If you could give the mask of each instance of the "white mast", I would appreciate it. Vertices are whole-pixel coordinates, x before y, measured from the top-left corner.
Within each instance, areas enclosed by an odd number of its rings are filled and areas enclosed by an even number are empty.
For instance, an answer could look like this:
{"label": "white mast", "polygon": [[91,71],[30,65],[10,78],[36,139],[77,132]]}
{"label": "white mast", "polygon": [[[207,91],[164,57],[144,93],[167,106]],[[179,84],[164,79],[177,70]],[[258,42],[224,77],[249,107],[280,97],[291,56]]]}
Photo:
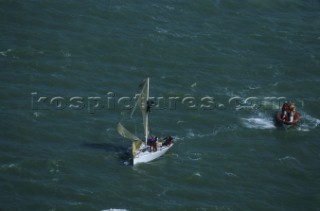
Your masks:
{"label": "white mast", "polygon": [[147,79],[147,87],[146,96],[147,94],[146,99],[147,97],[146,102],[146,108],[144,108],[148,110],[146,111],[145,124],[145,140],[147,146],[147,141],[149,133],[148,126],[148,112],[150,108],[147,107],[150,106],[148,100],[149,102],[149,76]]}

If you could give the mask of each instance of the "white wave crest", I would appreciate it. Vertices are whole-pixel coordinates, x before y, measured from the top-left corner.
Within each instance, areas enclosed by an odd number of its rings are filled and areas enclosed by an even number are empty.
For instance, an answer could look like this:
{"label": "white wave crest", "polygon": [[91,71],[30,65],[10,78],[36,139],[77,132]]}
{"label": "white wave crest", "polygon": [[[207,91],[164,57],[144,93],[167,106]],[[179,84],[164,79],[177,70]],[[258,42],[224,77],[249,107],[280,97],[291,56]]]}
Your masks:
{"label": "white wave crest", "polygon": [[242,118],[244,126],[248,128],[257,129],[271,129],[275,128],[275,126],[273,120],[268,118],[260,117],[252,117],[250,118]]}
{"label": "white wave crest", "polygon": [[237,175],[231,172],[225,172],[224,174],[229,177],[239,177]]}
{"label": "white wave crest", "polygon": [[277,159],[280,161],[289,161],[287,160],[295,161],[299,161],[294,157],[290,156],[286,156],[282,158]]}
{"label": "white wave crest", "polygon": [[0,51],[0,55],[5,57],[8,55],[6,54],[12,51],[12,49],[8,49],[5,51]]}
{"label": "white wave crest", "polygon": [[297,130],[305,132],[307,132],[311,130],[316,128],[319,124],[320,126],[320,119],[318,119],[307,114],[300,113],[300,121],[297,126]]}
{"label": "white wave crest", "polygon": [[103,211],[129,211],[126,209],[121,209],[113,208],[109,208],[111,209],[100,210]]}
{"label": "white wave crest", "polygon": [[196,161],[201,160],[202,155],[200,154],[202,153],[190,153],[190,155],[188,157],[189,160]]}

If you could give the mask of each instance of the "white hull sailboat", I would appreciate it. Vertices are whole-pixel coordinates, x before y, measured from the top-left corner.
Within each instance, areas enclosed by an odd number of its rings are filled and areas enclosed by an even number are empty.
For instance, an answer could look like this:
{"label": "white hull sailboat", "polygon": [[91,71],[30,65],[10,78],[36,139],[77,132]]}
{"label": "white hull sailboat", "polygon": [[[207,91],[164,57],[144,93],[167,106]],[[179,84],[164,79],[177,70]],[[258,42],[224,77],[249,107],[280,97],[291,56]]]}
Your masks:
{"label": "white hull sailboat", "polygon": [[131,117],[138,106],[142,112],[144,131],[144,137],[145,141],[143,141],[139,138],[130,132],[120,123],[118,123],[117,128],[118,133],[122,136],[132,141],[132,149],[133,165],[140,163],[146,163],[158,158],[167,152],[173,145],[172,139],[167,139],[164,141],[158,141],[151,146],[148,142],[149,134],[149,125],[148,114],[150,110],[151,104],[149,100],[149,77],[138,87],[141,89],[136,102],[135,106],[132,110]]}
{"label": "white hull sailboat", "polygon": [[158,147],[157,151],[153,152],[150,151],[150,147],[144,145],[139,151],[133,158],[133,165],[135,165],[139,163],[146,163],[156,159],[165,154],[173,145],[174,144],[169,144],[171,145],[165,146],[158,145]]}

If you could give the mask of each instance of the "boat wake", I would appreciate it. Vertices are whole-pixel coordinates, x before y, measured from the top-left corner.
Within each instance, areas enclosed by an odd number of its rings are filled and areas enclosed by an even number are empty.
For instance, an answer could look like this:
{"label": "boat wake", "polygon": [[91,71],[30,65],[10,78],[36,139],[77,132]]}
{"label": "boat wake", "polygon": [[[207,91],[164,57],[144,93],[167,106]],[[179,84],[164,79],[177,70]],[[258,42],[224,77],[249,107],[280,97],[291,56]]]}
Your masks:
{"label": "boat wake", "polygon": [[272,117],[267,117],[262,114],[261,114],[256,117],[242,118],[242,122],[245,127],[253,129],[274,129],[276,127],[274,123],[274,121]]}
{"label": "boat wake", "polygon": [[304,113],[300,113],[301,119],[297,126],[297,130],[305,132],[307,132],[311,130],[316,128],[319,124],[320,126],[320,119],[318,119],[309,115]]}
{"label": "boat wake", "polygon": [[175,142],[183,141],[185,140],[194,139],[206,137],[213,136],[215,135],[214,132],[212,133],[203,134],[199,133],[195,133],[194,130],[190,129],[187,129],[186,134],[183,136],[175,136],[174,139],[175,137]]}
{"label": "boat wake", "polygon": [[[270,117],[263,113],[259,113],[256,117],[242,118],[242,123],[246,128],[255,129],[273,129],[277,127],[276,123],[275,125],[275,120],[270,115]],[[300,120],[296,126],[296,129],[299,131],[307,132],[315,128],[320,125],[320,120],[305,113],[300,113],[301,120]]]}
{"label": "boat wake", "polygon": [[186,132],[185,136],[181,137],[175,137],[175,141],[183,140],[187,139],[191,139],[202,138],[211,137],[215,136],[220,133],[225,133],[237,130],[238,128],[239,127],[235,124],[228,124],[230,125],[220,126],[216,126],[212,128],[212,133],[211,131],[207,133],[197,133],[192,129],[187,129]]}

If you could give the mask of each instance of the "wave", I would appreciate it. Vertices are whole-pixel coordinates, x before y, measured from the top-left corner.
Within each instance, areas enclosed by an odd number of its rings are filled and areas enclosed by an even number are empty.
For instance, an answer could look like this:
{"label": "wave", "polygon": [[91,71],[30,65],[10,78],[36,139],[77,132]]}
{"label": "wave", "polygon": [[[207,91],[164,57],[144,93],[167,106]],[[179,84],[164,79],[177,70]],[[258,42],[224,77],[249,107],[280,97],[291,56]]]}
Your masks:
{"label": "wave", "polygon": [[286,156],[282,158],[277,159],[281,162],[286,161],[299,161],[294,157],[290,156]]}
{"label": "wave", "polygon": [[278,159],[281,165],[286,168],[293,170],[296,172],[302,172],[300,173],[304,172],[304,170],[300,161],[296,158],[292,156],[286,155],[288,156],[283,157]]}
{"label": "wave", "polygon": [[224,175],[230,177],[239,177],[237,175],[231,172],[224,172]]}
{"label": "wave", "polygon": [[242,102],[235,106],[235,110],[278,110],[280,109],[282,104],[280,103],[286,97],[249,97],[245,99],[243,99],[240,97],[236,96],[229,99],[229,103],[230,105],[232,101],[237,100],[242,100],[240,101]]}
{"label": "wave", "polygon": [[320,126],[320,119],[318,119],[309,115],[305,113],[300,113],[300,123],[298,123],[297,128],[297,130],[305,132],[307,132],[311,130],[316,128],[319,124]]}
{"label": "wave", "polygon": [[[196,130],[192,128],[187,128],[183,130],[185,130],[185,134],[178,136],[179,135],[174,136],[174,142],[184,141],[187,140],[201,138],[213,137],[216,136],[221,133],[226,133],[234,131],[235,131],[240,127],[236,124],[229,124],[227,125],[213,126],[211,131],[205,132],[207,133],[196,132]],[[178,125],[180,122],[179,120]]]}
{"label": "wave", "polygon": [[254,90],[262,88],[261,87],[261,85],[255,84],[251,84],[247,87],[251,90]]}
{"label": "wave", "polygon": [[199,177],[203,176],[200,174],[202,173],[196,172],[192,174],[194,175],[193,176]]}
{"label": "wave", "polygon": [[193,161],[197,161],[202,159],[202,154],[200,153],[191,152],[193,153],[188,153],[187,157],[188,157],[189,160]]}
{"label": "wave", "polygon": [[8,54],[9,53],[13,51],[12,49],[8,49],[5,51],[0,51],[0,55],[4,57],[6,57]]}
{"label": "wave", "polygon": [[[243,124],[246,128],[257,129],[272,129],[276,128],[275,121],[274,123],[274,119],[271,115],[269,116],[265,116],[267,115],[263,113],[259,113],[256,117],[242,118],[242,122]],[[307,132],[314,129],[319,125],[320,125],[320,119],[318,119],[307,114],[302,112],[300,112],[300,122],[296,125],[296,129],[299,131]]]}
{"label": "wave", "polygon": [[5,164],[1,165],[0,170],[17,169],[19,168],[17,164],[13,163],[9,163],[11,164]]}
{"label": "wave", "polygon": [[276,128],[274,121],[272,116],[268,117],[261,113],[257,116],[259,117],[242,118],[242,122],[245,127],[253,129],[271,129]]}
{"label": "wave", "polygon": [[109,208],[111,209],[100,210],[103,211],[129,211],[127,209],[123,209],[113,208]]}

